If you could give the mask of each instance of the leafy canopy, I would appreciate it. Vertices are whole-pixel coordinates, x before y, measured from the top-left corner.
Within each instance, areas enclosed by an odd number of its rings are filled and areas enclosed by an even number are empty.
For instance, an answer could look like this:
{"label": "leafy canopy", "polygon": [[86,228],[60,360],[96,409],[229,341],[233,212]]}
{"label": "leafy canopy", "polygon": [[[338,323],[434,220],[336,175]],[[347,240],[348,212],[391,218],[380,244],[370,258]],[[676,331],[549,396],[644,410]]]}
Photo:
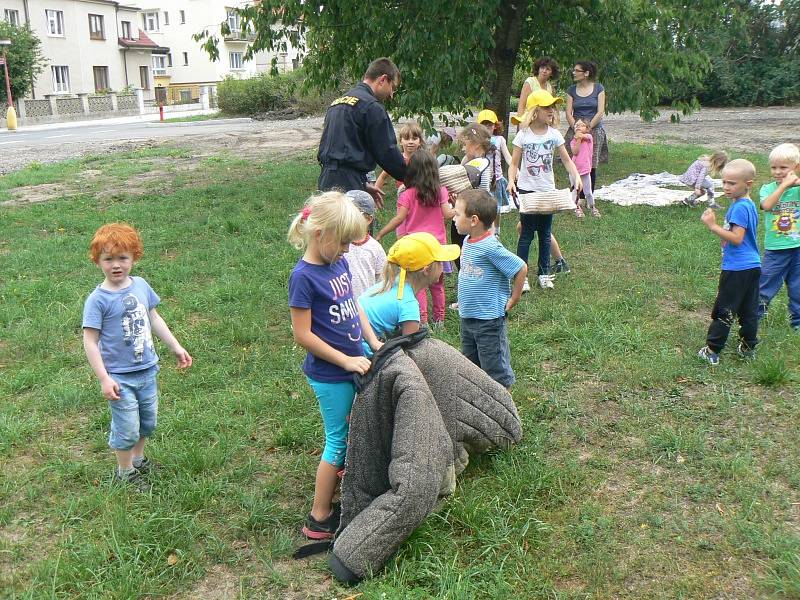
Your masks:
{"label": "leafy canopy", "polygon": [[[246,56],[260,50],[285,51],[288,43],[305,48],[304,66],[311,86],[325,88],[360,79],[370,60],[389,55],[402,71],[402,86],[392,105],[395,115],[420,115],[429,120],[434,110],[469,116],[469,107],[488,105],[505,110],[512,92],[511,77],[515,63],[523,61],[530,65],[537,56],[552,55],[562,66],[562,75],[556,86],[563,90],[571,83],[570,68],[576,59],[594,59],[599,65],[599,80],[606,86],[608,111],[636,110],[644,117],[652,117],[660,100],[668,97],[677,80],[698,88],[711,63],[696,32],[714,23],[727,8],[720,1],[699,0],[688,7],[683,0],[533,0],[522,7],[502,0],[405,0],[313,2],[306,0],[263,0],[239,11],[243,28],[252,28],[256,36]],[[218,57],[218,37],[206,31],[195,36],[214,59]],[[686,111],[694,105],[691,99],[678,105]],[[516,26],[522,35],[508,35]]]}
{"label": "leafy canopy", "polygon": [[[41,52],[40,41],[27,25],[23,26],[15,26],[5,22],[0,22],[0,39],[11,39],[11,45],[7,47],[9,77],[11,84],[13,99],[24,97],[31,89],[35,79],[42,71],[47,62]],[[0,100],[7,104],[5,80],[3,71],[0,66]]]}

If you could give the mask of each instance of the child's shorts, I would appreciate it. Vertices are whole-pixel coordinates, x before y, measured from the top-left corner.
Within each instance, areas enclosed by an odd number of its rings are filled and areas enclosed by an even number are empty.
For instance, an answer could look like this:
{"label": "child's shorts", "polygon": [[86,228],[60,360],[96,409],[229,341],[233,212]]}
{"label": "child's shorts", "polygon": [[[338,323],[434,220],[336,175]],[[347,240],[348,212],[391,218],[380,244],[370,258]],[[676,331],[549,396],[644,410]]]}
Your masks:
{"label": "child's shorts", "polygon": [[336,382],[321,382],[307,377],[307,381],[312,388],[318,400],[323,421],[325,434],[325,446],[322,456],[322,460],[336,467],[342,466],[345,459],[349,426],[349,416],[356,393],[355,385],[352,381]]}
{"label": "child's shorts", "polygon": [[156,428],[157,420],[158,396],[156,376],[159,370],[158,364],[140,371],[124,373],[110,373],[111,378],[119,385],[119,400],[108,400],[111,413],[111,424],[108,445],[115,450],[129,450],[143,437],[150,437]]}
{"label": "child's shorts", "polygon": [[496,186],[494,192],[497,201],[498,211],[503,207],[509,205],[509,198],[507,189],[508,183],[505,177],[501,177],[496,180],[495,184]]}

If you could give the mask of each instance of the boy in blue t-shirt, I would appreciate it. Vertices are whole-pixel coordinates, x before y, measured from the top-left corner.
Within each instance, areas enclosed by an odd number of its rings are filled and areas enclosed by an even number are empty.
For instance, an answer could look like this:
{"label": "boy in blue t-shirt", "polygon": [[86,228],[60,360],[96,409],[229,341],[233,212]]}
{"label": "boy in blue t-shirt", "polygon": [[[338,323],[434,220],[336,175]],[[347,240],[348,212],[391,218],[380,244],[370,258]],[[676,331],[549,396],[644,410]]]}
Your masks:
{"label": "boy in blue t-shirt", "polygon": [[186,368],[192,365],[192,357],[178,342],[156,309],[160,299],[144,279],[130,276],[130,270],[143,254],[142,243],[137,231],[127,224],[111,223],[96,230],[90,245],[90,257],[106,276],[85,301],[83,315],[83,344],[88,361],[100,382],[103,395],[108,400],[111,413],[109,445],[115,452],[118,465],[114,478],[115,482],[130,483],[141,492],[150,488],[142,478],[153,467],[144,453],[145,440],[154,432],[157,418],[157,384],[158,360],[152,340],[152,332],[164,341],[177,358],[179,368]]}
{"label": "boy in blue t-shirt", "polygon": [[[461,267],[458,278],[458,290],[462,353],[500,384],[508,388],[516,381],[510,362],[510,352],[506,321],[506,314],[519,301],[527,275],[527,263],[506,249],[492,232],[493,225],[497,212],[497,203],[490,193],[481,189],[470,189],[460,194],[456,202],[453,220],[459,234],[467,236],[462,246]],[[513,290],[508,283],[513,278]]]}
{"label": "boy in blue t-shirt", "polygon": [[728,162],[721,174],[724,194],[733,201],[727,211],[723,227],[717,224],[714,209],[707,208],[700,218],[704,224],[722,240],[722,265],[717,296],[712,312],[712,322],[708,330],[706,344],[698,353],[699,357],[714,366],[719,363],[719,355],[725,345],[735,316],[738,316],[740,326],[738,352],[742,357],[752,357],[757,342],[759,282],[761,271],[761,262],[756,240],[758,217],[755,205],[749,197],[756,172],[752,163],[741,158]]}

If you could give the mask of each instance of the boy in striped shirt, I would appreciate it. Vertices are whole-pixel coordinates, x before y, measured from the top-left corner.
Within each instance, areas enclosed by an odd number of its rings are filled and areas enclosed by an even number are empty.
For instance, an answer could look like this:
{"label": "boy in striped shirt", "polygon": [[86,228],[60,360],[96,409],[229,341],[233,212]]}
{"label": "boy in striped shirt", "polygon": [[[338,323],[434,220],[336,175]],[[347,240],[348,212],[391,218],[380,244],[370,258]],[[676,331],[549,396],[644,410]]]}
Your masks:
{"label": "boy in striped shirt", "polygon": [[[528,270],[525,262],[505,248],[493,233],[493,225],[497,212],[497,202],[491,194],[481,189],[472,189],[462,192],[457,198],[453,220],[459,233],[467,236],[462,246],[461,267],[458,278],[458,292],[462,353],[504,387],[509,388],[516,381],[510,362],[510,352],[506,320],[506,314],[519,301]],[[513,279],[513,289],[509,282]]]}

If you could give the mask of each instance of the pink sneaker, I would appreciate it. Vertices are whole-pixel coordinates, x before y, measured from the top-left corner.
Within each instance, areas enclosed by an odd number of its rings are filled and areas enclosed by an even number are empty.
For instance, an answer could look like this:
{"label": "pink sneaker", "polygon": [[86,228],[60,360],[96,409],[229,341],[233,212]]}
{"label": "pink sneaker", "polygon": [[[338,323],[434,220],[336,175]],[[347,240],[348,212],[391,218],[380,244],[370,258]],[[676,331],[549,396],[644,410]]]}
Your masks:
{"label": "pink sneaker", "polygon": [[575,216],[578,218],[584,218],[584,213],[580,205],[577,205],[575,211]]}

